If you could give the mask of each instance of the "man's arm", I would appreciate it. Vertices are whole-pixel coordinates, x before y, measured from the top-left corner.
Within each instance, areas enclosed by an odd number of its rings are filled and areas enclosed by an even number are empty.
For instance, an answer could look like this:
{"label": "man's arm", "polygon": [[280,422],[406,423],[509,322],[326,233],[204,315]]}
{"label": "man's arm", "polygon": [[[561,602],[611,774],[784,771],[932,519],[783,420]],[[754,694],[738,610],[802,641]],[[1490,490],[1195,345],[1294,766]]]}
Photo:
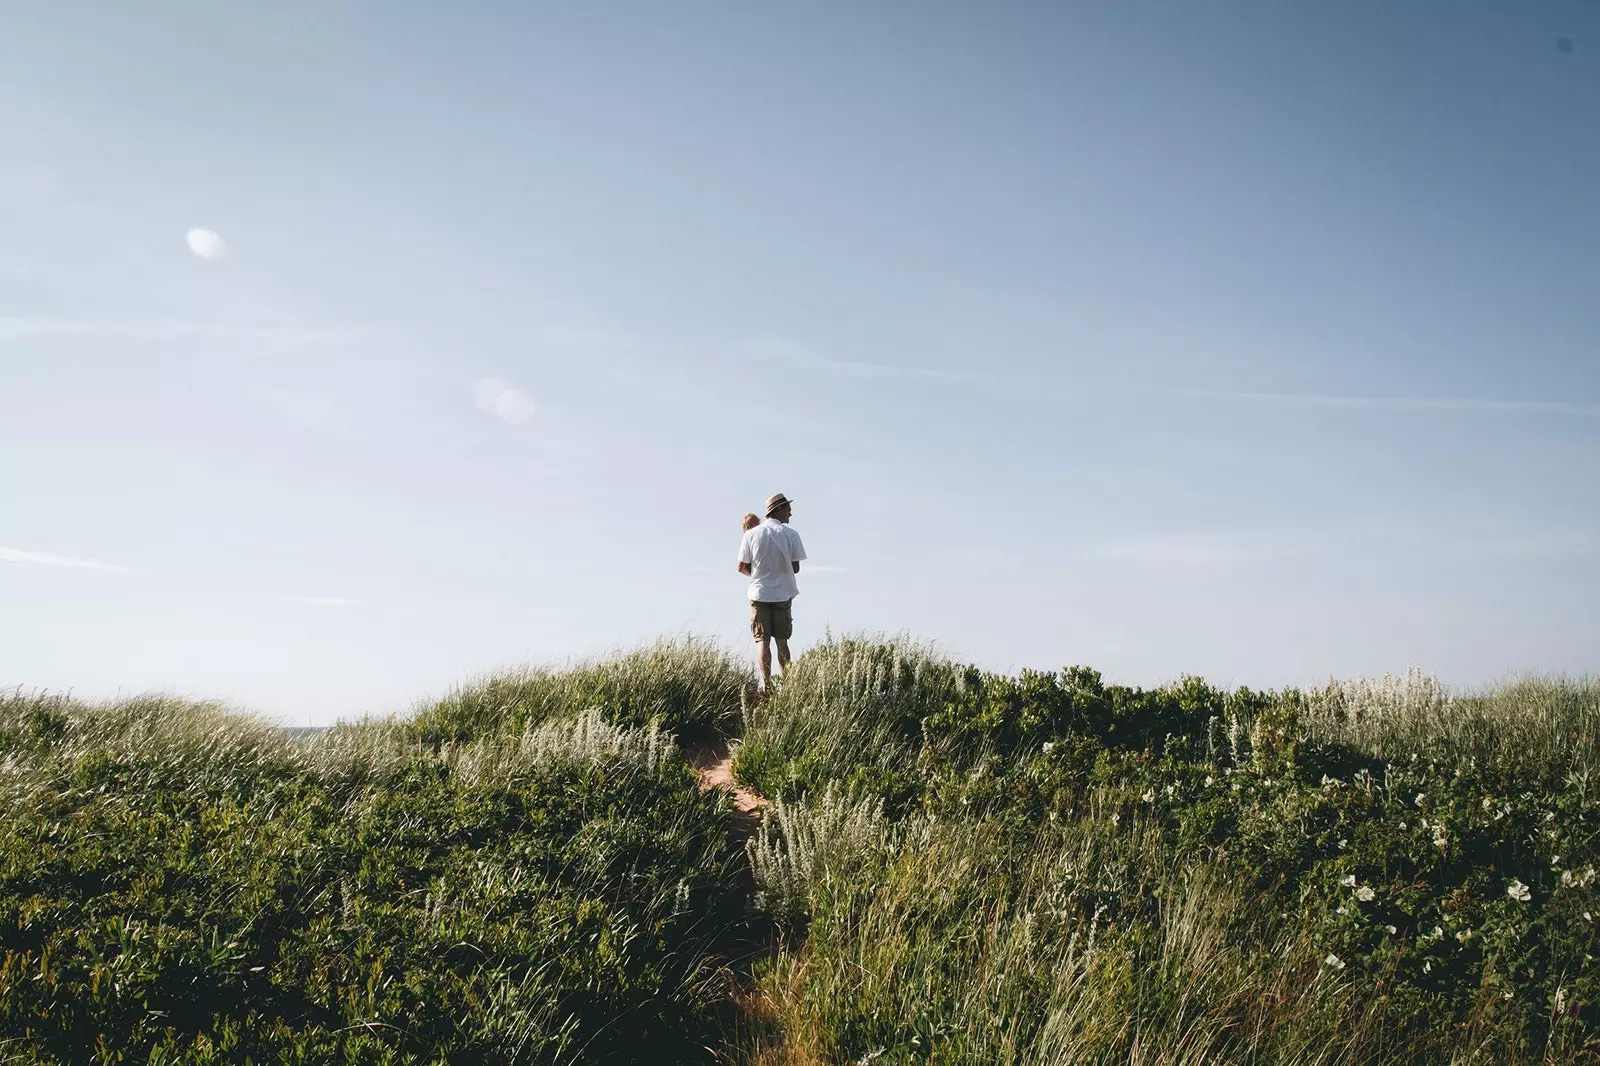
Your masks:
{"label": "man's arm", "polygon": [[800,561],[796,561],[792,563],[793,571],[797,575],[800,571]]}
{"label": "man's arm", "polygon": [[737,568],[739,573],[746,576],[752,576],[752,565],[754,556],[752,547],[751,536],[752,530],[745,533],[741,540]]}
{"label": "man's arm", "polygon": [[[751,576],[752,572],[750,564],[741,560],[737,565],[738,572],[743,575],[747,576]],[[796,570],[798,573],[798,564],[796,564]]]}

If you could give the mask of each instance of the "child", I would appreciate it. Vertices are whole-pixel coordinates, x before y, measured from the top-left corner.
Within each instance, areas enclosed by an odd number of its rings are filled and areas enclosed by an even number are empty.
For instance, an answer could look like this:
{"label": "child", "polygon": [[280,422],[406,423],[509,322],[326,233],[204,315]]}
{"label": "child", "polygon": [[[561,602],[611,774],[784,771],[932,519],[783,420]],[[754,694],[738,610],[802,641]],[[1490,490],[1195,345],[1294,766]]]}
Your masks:
{"label": "child", "polygon": [[755,513],[746,513],[743,518],[742,523],[742,530],[747,532],[761,523],[761,519]]}

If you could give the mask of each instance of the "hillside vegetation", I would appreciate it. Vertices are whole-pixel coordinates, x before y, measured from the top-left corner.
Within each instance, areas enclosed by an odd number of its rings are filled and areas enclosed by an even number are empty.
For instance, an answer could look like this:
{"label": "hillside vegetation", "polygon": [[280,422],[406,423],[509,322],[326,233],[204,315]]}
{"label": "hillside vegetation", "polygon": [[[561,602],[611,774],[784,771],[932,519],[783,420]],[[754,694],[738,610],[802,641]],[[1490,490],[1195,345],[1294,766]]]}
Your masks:
{"label": "hillside vegetation", "polygon": [[[93,708],[47,697],[0,700],[0,1053],[13,1062],[557,1063],[639,1061],[641,1047],[664,1061],[694,1061],[725,1012],[729,991],[722,944],[745,922],[744,856],[729,835],[730,811],[720,795],[701,795],[671,736],[658,721],[623,726],[579,696],[606,691],[583,679],[613,677],[628,661],[521,682],[518,718],[499,699],[503,681],[460,694],[412,722],[348,725],[306,741],[209,706],[150,700]],[[673,667],[718,670],[741,679],[724,658],[705,660],[689,646],[653,655],[667,664],[628,695],[672,717]],[[465,704],[479,727],[442,743],[432,722],[459,718]]]}
{"label": "hillside vegetation", "polygon": [[734,767],[741,778],[782,801],[751,850],[766,907],[789,934],[763,985],[764,1005],[787,1035],[790,1061],[990,1063],[1511,1063],[1600,1061],[1600,893],[1595,882],[1600,823],[1600,687],[1533,680],[1486,694],[1452,697],[1420,674],[1305,692],[1220,692],[1193,678],[1151,692],[1107,684],[1091,669],[1001,677],[941,660],[913,646],[844,640],[823,645],[798,662],[779,696],[753,715]]}
{"label": "hillside vegetation", "polygon": [[[618,1062],[1196,1064],[1600,1063],[1600,796],[1600,686],[1536,679],[1477,694],[1450,694],[1420,674],[1305,692],[1221,692],[1194,678],[1150,691],[1110,685],[1088,668],[999,676],[949,661],[905,641],[831,640],[798,658],[775,697],[745,708],[748,671],[716,648],[685,640],[602,661],[476,682],[402,720],[348,724],[304,740],[214,706],[147,699],[95,707],[47,696],[0,697],[0,1058],[7,1062],[614,1063]],[[734,773],[776,803],[748,841],[724,793],[702,793],[682,752],[717,732],[737,734]]]}

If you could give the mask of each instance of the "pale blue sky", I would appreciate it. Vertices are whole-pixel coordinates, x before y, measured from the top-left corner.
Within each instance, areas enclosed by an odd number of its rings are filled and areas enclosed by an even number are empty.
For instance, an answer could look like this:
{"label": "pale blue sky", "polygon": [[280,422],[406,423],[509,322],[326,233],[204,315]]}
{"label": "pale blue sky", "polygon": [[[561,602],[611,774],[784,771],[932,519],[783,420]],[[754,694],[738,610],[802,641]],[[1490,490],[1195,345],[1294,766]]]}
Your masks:
{"label": "pale blue sky", "polygon": [[[1600,669],[1600,6],[1590,2],[959,4],[57,3],[8,4],[0,64],[0,684],[106,694],[155,688],[221,697],[301,722],[403,707],[475,673],[695,631],[746,651],[736,522],[771,491],[788,492],[811,556],[795,613],[800,631],[907,630],[993,668],[1087,663],[1134,684],[1198,672],[1220,682],[1274,685],[1420,666],[1462,685],[1522,672]],[[185,241],[196,227],[219,233],[226,253],[204,258]]]}

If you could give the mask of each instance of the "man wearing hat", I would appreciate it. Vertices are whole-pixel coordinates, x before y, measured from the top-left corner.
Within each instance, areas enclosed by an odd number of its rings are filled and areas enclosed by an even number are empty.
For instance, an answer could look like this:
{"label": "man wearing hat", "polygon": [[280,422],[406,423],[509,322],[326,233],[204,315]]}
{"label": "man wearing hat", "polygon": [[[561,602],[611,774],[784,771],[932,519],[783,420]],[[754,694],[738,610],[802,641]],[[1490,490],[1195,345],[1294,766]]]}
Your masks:
{"label": "man wearing hat", "polygon": [[771,677],[771,641],[776,641],[779,665],[786,671],[790,658],[788,642],[792,635],[792,600],[798,593],[796,577],[806,556],[800,536],[789,524],[792,511],[791,502],[781,492],[766,499],[765,520],[743,534],[737,570],[750,578],[748,589],[752,635],[758,644],[761,684],[765,688]]}

